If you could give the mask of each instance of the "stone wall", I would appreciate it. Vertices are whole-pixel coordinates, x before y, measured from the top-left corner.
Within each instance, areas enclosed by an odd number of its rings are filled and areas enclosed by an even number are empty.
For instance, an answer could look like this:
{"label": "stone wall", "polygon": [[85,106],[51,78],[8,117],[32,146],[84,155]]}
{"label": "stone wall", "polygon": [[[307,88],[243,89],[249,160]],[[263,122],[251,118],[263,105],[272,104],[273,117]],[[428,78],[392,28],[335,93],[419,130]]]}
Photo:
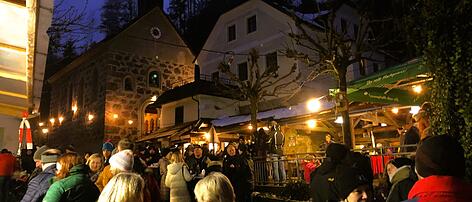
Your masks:
{"label": "stone wall", "polygon": [[[108,63],[106,66],[107,72],[106,83],[105,126],[105,138],[110,138],[115,142],[124,137],[130,136],[131,139],[136,139],[141,132],[139,126],[143,123],[140,123],[138,116],[144,116],[145,103],[155,95],[159,96],[162,92],[193,81],[194,66],[179,64],[167,61],[162,61],[158,59],[139,56],[131,53],[114,51],[108,54]],[[157,70],[160,74],[161,88],[148,87],[148,75],[151,70]],[[131,78],[133,82],[133,91],[126,91],[124,88],[124,78]]]}
{"label": "stone wall", "polygon": [[[101,146],[104,136],[104,120],[105,90],[105,84],[106,72],[104,67],[106,63],[105,57],[95,55],[96,57],[76,67],[71,71],[63,75],[57,80],[51,83],[50,113],[48,120],[41,120],[47,124],[50,131],[45,137],[48,144],[53,145],[62,146],[72,144],[77,148],[79,152],[92,151],[100,151]],[[53,116],[56,120],[53,127],[49,121]],[[58,124],[58,119],[61,115],[64,119],[61,125]],[[74,113],[72,110],[72,105],[76,105],[78,110]],[[92,120],[88,119],[89,115],[93,116]]]}

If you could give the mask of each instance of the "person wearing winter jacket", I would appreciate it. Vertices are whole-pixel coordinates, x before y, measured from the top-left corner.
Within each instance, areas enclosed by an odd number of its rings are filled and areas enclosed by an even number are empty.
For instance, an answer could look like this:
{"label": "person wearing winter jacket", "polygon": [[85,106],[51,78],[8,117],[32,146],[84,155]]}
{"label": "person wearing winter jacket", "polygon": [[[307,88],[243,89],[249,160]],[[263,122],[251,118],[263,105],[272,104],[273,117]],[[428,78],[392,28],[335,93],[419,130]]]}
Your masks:
{"label": "person wearing winter jacket", "polygon": [[11,179],[15,170],[16,159],[15,156],[13,156],[11,152],[6,149],[2,149],[0,153],[0,201],[8,201],[8,193],[10,189],[10,183],[12,179]]}
{"label": "person wearing winter jacket", "polygon": [[21,202],[37,202],[42,200],[50,186],[50,180],[54,177],[57,170],[56,165],[57,160],[60,154],[60,151],[55,149],[49,149],[42,153],[41,158],[41,162],[42,166],[40,167],[44,170],[37,175],[28,183],[28,187],[26,192]]}
{"label": "person wearing winter jacket", "polygon": [[408,201],[417,201],[421,202],[425,201],[432,202],[446,201],[463,202],[470,201],[472,198],[472,185],[464,181],[463,179],[465,175],[465,165],[464,150],[458,141],[453,137],[449,135],[435,135],[437,136],[427,137],[418,148],[416,152],[415,161],[416,172],[419,179],[412,188],[408,195]]}
{"label": "person wearing winter jacket", "polygon": [[[398,202],[403,201],[408,199],[408,194],[415,181],[413,181],[410,178],[411,169],[413,162],[411,159],[402,157],[394,159],[387,163],[386,167],[387,169],[387,173],[389,177],[389,181],[391,182],[392,186],[389,193],[388,197],[386,201],[389,202]],[[405,183],[404,180],[412,181],[411,183]]]}
{"label": "person wearing winter jacket", "polygon": [[98,189],[88,177],[88,167],[80,161],[83,159],[77,154],[75,153],[66,153],[58,159],[56,166],[58,171],[55,178],[54,177],[55,182],[51,186],[44,197],[43,202],[53,202],[66,201],[85,202],[95,201],[99,198],[100,193]]}
{"label": "person wearing winter jacket", "polygon": [[190,194],[187,187],[187,183],[192,179],[192,175],[189,172],[188,168],[184,162],[182,155],[179,150],[172,153],[170,161],[171,161],[171,164],[167,166],[167,173],[165,181],[165,185],[170,188],[170,202],[187,202],[191,201]]}
{"label": "person wearing winter jacket", "polygon": [[164,148],[162,151],[163,158],[159,159],[158,164],[160,175],[160,199],[163,201],[169,201],[170,199],[170,192],[169,188],[165,185],[165,181],[167,173],[167,167],[170,163],[170,159],[172,154],[168,148]]}
{"label": "person wearing winter jacket", "polygon": [[241,157],[237,151],[235,145],[229,144],[226,149],[228,154],[225,158],[223,164],[223,174],[227,176],[233,186],[236,197],[236,201],[241,202],[249,201],[253,186],[251,182],[253,178],[252,177],[252,173],[248,164],[247,160]]}
{"label": "person wearing winter jacket", "polygon": [[130,150],[126,149],[115,154],[110,158],[110,165],[106,166],[103,170],[99,175],[97,180],[94,184],[100,189],[98,190],[102,191],[112,177],[117,174],[121,172],[131,172],[133,168],[134,162],[133,152]]}

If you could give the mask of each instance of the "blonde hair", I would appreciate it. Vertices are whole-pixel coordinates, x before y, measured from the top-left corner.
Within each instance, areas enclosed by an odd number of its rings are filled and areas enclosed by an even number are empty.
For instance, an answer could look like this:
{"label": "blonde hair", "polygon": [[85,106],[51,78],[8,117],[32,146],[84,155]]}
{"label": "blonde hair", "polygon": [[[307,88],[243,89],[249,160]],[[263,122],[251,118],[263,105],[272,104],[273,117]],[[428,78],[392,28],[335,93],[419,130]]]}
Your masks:
{"label": "blonde hair", "polygon": [[86,163],[86,165],[90,167],[92,165],[90,165],[92,161],[92,159],[100,159],[101,163],[101,165],[100,170],[103,166],[103,158],[99,155],[101,154],[95,153],[91,155],[90,155],[87,160]]}
{"label": "blonde hair", "polygon": [[176,152],[172,152],[171,159],[170,158],[171,163],[177,163],[184,162],[183,159],[182,155],[180,151],[174,151]]}
{"label": "blonde hair", "polygon": [[139,175],[134,173],[127,172],[123,172],[118,174],[111,179],[104,188],[99,197],[97,202],[106,202],[110,201],[117,202],[142,202],[144,195],[144,182],[143,178]]}
{"label": "blonde hair", "polygon": [[235,197],[234,190],[229,180],[226,176],[219,172],[213,172],[198,182],[195,187],[194,191],[196,198],[198,202],[235,202]]}

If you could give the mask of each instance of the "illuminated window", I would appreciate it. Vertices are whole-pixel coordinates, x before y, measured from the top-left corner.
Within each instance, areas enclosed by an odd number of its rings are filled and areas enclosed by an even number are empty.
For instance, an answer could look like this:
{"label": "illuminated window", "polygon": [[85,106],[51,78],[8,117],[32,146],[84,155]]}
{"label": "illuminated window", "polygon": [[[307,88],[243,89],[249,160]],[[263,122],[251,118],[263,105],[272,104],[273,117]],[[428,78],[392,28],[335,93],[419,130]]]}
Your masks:
{"label": "illuminated window", "polygon": [[149,73],[148,82],[149,87],[156,87],[156,88],[160,87],[160,76],[158,72],[156,71],[152,71]]}

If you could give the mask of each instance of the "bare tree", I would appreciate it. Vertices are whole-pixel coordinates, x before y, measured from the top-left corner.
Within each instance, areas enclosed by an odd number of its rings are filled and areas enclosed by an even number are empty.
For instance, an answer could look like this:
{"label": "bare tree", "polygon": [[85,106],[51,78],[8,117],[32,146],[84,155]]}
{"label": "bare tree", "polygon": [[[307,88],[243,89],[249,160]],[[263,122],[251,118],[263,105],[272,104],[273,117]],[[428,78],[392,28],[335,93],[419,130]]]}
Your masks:
{"label": "bare tree", "polygon": [[86,0],[83,7],[81,8],[66,5],[64,0],[60,0],[55,6],[52,22],[48,32],[50,39],[48,54],[48,63],[50,64],[55,63],[59,61],[63,58],[63,53],[66,46],[70,46],[73,44],[78,44],[83,43],[87,46],[84,42],[85,42],[89,34],[91,29],[94,28],[94,19],[85,20],[87,13],[86,11],[88,3],[88,0]]}
{"label": "bare tree", "polygon": [[300,73],[296,77],[293,75],[297,69],[295,62],[288,72],[283,75],[278,75],[280,67],[278,66],[274,66],[263,68],[259,66],[258,62],[260,55],[256,49],[251,49],[248,60],[248,69],[249,73],[248,78],[243,80],[237,75],[230,70],[230,64],[225,61],[219,64],[219,70],[226,75],[227,75],[230,80],[235,82],[237,86],[236,88],[228,86],[222,83],[221,83],[229,93],[238,97],[242,98],[242,100],[249,101],[250,105],[251,123],[253,130],[257,130],[257,114],[259,109],[258,106],[263,99],[270,96],[279,96],[284,91],[292,91],[287,88],[295,88],[299,86],[294,84],[300,79]]}
{"label": "bare tree", "polygon": [[322,10],[318,10],[317,17],[311,21],[307,21],[294,14],[293,18],[295,22],[297,30],[289,34],[293,42],[292,46],[288,46],[284,52],[289,58],[296,58],[306,63],[309,68],[316,75],[327,72],[334,72],[338,81],[339,91],[336,96],[337,106],[337,112],[341,114],[343,119],[342,129],[344,142],[347,146],[352,147],[349,113],[349,103],[347,97],[347,80],[346,75],[348,68],[352,65],[358,65],[361,72],[366,69],[366,61],[377,61],[371,56],[382,47],[389,46],[384,40],[380,40],[381,36],[374,38],[373,26],[374,27],[391,19],[371,20],[369,10],[357,9],[357,17],[351,18],[351,23],[347,22],[342,22],[336,15],[337,10],[345,1],[331,1],[332,4],[326,6],[329,8]]}

